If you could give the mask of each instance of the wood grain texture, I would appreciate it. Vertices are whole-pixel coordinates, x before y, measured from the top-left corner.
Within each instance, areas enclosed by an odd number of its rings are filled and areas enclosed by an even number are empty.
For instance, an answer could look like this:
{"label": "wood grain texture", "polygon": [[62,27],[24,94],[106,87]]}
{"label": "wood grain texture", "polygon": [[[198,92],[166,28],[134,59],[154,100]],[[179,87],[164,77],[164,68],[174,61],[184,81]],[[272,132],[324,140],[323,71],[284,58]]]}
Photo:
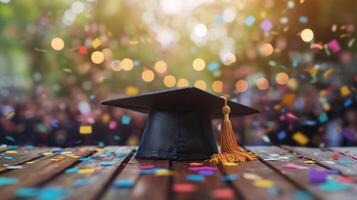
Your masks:
{"label": "wood grain texture", "polygon": [[345,191],[333,192],[327,192],[321,191],[318,185],[311,184],[309,178],[308,169],[287,169],[283,167],[288,163],[292,163],[309,168],[312,168],[320,170],[324,170],[327,169],[317,164],[308,164],[304,163],[304,159],[297,154],[291,153],[287,150],[277,147],[272,146],[268,147],[246,147],[255,153],[263,159],[270,158],[270,154],[276,154],[280,156],[289,157],[289,159],[285,160],[268,161],[264,161],[277,170],[281,175],[286,177],[287,179],[296,184],[299,189],[310,193],[314,198],[319,199],[353,199],[357,194],[357,190],[353,188],[353,187]]}
{"label": "wood grain texture", "polygon": [[[6,172],[2,176],[8,177],[17,178],[19,182],[18,184],[14,185],[5,186],[0,188],[0,192],[2,195],[2,199],[8,199],[12,198],[17,188],[24,187],[38,187],[44,185],[48,181],[58,175],[64,172],[65,170],[78,162],[78,158],[72,158],[66,157],[62,160],[63,155],[57,155],[49,159],[42,160],[33,164],[25,165],[23,169],[19,169]],[[74,149],[73,153],[79,157],[87,156],[94,152],[93,149],[81,148],[77,148],[79,149]],[[50,159],[60,159],[60,161],[54,161]]]}

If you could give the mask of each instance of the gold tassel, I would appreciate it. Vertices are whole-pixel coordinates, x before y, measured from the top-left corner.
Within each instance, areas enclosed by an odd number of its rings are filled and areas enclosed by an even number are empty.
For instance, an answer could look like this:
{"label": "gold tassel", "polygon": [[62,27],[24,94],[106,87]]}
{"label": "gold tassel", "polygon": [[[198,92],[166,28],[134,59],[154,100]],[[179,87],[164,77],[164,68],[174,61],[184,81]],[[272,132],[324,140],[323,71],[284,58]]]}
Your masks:
{"label": "gold tassel", "polygon": [[242,150],[238,145],[232,127],[231,122],[229,119],[230,108],[227,104],[227,98],[223,97],[224,101],[224,105],[222,109],[222,112],[224,116],[224,118],[221,125],[220,142],[221,146],[221,153],[215,154],[212,155],[209,161],[210,163],[215,164],[221,164],[229,162],[243,162],[251,160],[256,160],[256,156],[252,153]]}

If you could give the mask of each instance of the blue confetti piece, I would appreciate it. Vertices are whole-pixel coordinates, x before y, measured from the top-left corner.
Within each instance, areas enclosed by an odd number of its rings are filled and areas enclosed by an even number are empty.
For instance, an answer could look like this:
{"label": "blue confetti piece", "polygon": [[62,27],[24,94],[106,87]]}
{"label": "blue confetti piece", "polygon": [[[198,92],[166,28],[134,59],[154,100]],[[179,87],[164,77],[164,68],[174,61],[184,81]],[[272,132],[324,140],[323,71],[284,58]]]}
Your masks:
{"label": "blue confetti piece", "polygon": [[200,170],[199,173],[199,175],[207,176],[211,176],[214,175],[215,171],[209,170]]}
{"label": "blue confetti piece", "polygon": [[128,180],[123,180],[115,181],[113,184],[114,187],[119,188],[132,188],[134,185],[134,181],[132,180],[126,179]]}
{"label": "blue confetti piece", "polygon": [[286,132],[282,130],[283,131],[280,131],[277,135],[279,140],[284,140],[287,136]]}
{"label": "blue confetti piece", "polygon": [[324,183],[319,186],[320,190],[322,191],[329,192],[333,192],[342,191],[347,189],[351,186],[350,185],[346,185],[348,184],[338,182],[332,179],[327,180],[325,183]]}
{"label": "blue confetti piece", "polygon": [[121,137],[119,135],[115,135],[113,138],[115,139],[113,140],[120,141]]}
{"label": "blue confetti piece", "polygon": [[297,191],[293,193],[293,200],[311,200],[313,199],[310,193],[303,191]]}
{"label": "blue confetti piece", "polygon": [[344,107],[348,107],[352,105],[353,102],[352,99],[346,99],[344,103]]}
{"label": "blue confetti piece", "polygon": [[98,144],[99,147],[102,148],[105,146],[105,143],[101,141],[99,141]]}
{"label": "blue confetti piece", "polygon": [[18,149],[18,146],[16,145],[9,145],[7,146],[8,150],[14,150]]}
{"label": "blue confetti piece", "polygon": [[63,199],[69,195],[70,194],[70,190],[59,187],[48,187],[40,190],[39,194],[37,195],[37,199],[40,200],[59,200]]}
{"label": "blue confetti piece", "polygon": [[145,175],[154,174],[155,172],[155,170],[153,169],[142,169],[140,170],[139,171],[140,176],[141,175]]}
{"label": "blue confetti piece", "polygon": [[88,185],[90,184],[90,180],[86,178],[82,179],[77,179],[73,181],[72,185],[75,187],[79,187],[83,186]]}
{"label": "blue confetti piece", "polygon": [[221,180],[224,181],[234,181],[239,178],[239,175],[233,174],[231,175],[226,175],[221,177]]}
{"label": "blue confetti piece", "polygon": [[70,168],[65,171],[65,173],[75,173],[79,172],[79,168],[75,167],[71,168]]}
{"label": "blue confetti piece", "polygon": [[313,120],[305,120],[303,123],[304,125],[309,126],[315,126],[317,123],[317,121]]}
{"label": "blue confetti piece", "polygon": [[127,115],[123,115],[121,119],[121,123],[125,125],[126,125],[130,124],[131,120],[131,117]]}
{"label": "blue confetti piece", "polygon": [[25,187],[21,188],[20,188],[16,190],[15,195],[16,197],[25,198],[32,198],[36,197],[39,193],[40,190],[36,188],[32,188]]}
{"label": "blue confetti piece", "polygon": [[328,119],[328,117],[326,113],[322,113],[319,117],[320,124],[321,123],[323,123],[327,121]]}
{"label": "blue confetti piece", "polygon": [[245,21],[245,24],[248,26],[252,26],[253,25],[255,21],[255,17],[253,16],[248,16]]}
{"label": "blue confetti piece", "polygon": [[352,160],[344,159],[339,159],[337,162],[340,164],[344,165],[348,165],[353,163],[353,161]]}
{"label": "blue confetti piece", "polygon": [[4,159],[7,160],[13,160],[13,157],[11,156],[4,156]]}
{"label": "blue confetti piece", "polygon": [[204,181],[205,177],[201,175],[187,175],[186,178],[186,180],[190,181],[199,182]]}
{"label": "blue confetti piece", "polygon": [[5,136],[6,141],[7,140],[15,143],[16,142],[14,138],[11,136]]}
{"label": "blue confetti piece", "polygon": [[18,179],[14,178],[4,177],[0,177],[0,186],[9,185],[13,185],[18,183]]}
{"label": "blue confetti piece", "polygon": [[109,167],[114,165],[113,162],[101,162],[100,165],[104,167]]}
{"label": "blue confetti piece", "polygon": [[91,162],[95,161],[93,158],[89,157],[86,157],[78,159],[83,162]]}

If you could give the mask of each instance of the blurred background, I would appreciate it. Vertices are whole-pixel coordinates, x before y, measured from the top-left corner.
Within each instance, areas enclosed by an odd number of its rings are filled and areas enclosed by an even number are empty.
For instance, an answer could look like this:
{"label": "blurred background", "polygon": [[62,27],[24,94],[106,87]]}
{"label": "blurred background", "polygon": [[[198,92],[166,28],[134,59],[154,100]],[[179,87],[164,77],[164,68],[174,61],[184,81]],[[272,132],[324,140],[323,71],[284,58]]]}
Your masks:
{"label": "blurred background", "polygon": [[[225,94],[234,100],[261,110],[260,114],[231,120],[240,144],[251,145],[285,144],[307,146],[351,146],[357,144],[357,111],[356,107],[357,63],[356,27],[357,23],[357,1],[353,0],[155,0],[123,0],[119,1],[101,0],[0,0],[0,143],[14,145],[51,145],[56,146],[138,144],[147,117],[142,114],[99,105],[100,100],[114,97],[135,95],[145,92],[177,87],[194,86],[219,95]],[[220,120],[212,122],[215,132],[219,132]]]}

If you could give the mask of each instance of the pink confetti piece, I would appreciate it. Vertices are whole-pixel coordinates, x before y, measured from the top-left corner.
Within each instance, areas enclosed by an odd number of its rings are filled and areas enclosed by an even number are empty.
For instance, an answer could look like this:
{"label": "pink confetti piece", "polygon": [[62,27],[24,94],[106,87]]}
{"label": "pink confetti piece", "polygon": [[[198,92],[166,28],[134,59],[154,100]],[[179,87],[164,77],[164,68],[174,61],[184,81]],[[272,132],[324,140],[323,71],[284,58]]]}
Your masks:
{"label": "pink confetti piece", "polygon": [[153,165],[142,165],[138,167],[140,168],[139,169],[143,170],[148,169],[152,169],[156,167]]}
{"label": "pink confetti piece", "polygon": [[212,193],[212,197],[215,199],[230,199],[234,198],[234,191],[232,189],[228,188],[223,188],[219,189],[215,189]]}
{"label": "pink confetti piece", "polygon": [[178,184],[175,184],[172,186],[172,190],[175,192],[191,192],[195,190],[196,189],[195,185],[194,185],[190,183],[176,183]]}
{"label": "pink confetti piece", "polygon": [[292,163],[289,163],[283,166],[283,167],[287,169],[307,169],[309,168],[301,165],[300,165]]}
{"label": "pink confetti piece", "polygon": [[187,169],[191,171],[195,171],[208,170],[215,171],[219,168],[215,167],[206,166],[203,166],[199,167],[190,167]]}
{"label": "pink confetti piece", "polygon": [[337,53],[338,52],[342,49],[341,48],[337,40],[335,39],[333,40],[332,40],[328,43],[328,47],[330,48],[333,53]]}

